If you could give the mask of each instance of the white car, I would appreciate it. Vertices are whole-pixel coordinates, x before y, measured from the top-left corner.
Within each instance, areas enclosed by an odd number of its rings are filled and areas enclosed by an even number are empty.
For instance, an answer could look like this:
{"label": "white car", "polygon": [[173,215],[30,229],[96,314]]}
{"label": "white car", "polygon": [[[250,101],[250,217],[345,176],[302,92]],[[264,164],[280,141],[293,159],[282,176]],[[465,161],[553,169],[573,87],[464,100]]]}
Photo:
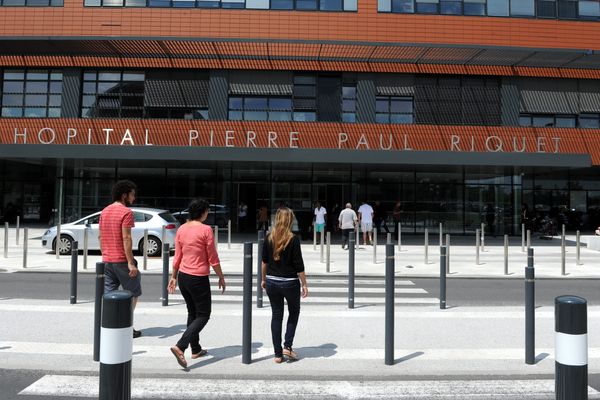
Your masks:
{"label": "white car", "polygon": [[[176,232],[180,224],[167,210],[147,208],[138,208],[132,207],[135,225],[132,229],[132,240],[133,250],[143,251],[144,230],[148,230],[148,245],[147,252],[148,256],[156,256],[161,254],[162,246],[162,228],[165,227],[165,242],[169,244],[170,249],[174,248]],[[61,242],[58,249],[62,255],[71,254],[72,242],[77,241],[80,251],[84,246],[84,231],[88,229],[88,250],[100,250],[98,238],[100,211],[73,222],[61,224]],[[42,238],[42,247],[55,251],[56,246],[57,226],[54,226],[45,232]]]}

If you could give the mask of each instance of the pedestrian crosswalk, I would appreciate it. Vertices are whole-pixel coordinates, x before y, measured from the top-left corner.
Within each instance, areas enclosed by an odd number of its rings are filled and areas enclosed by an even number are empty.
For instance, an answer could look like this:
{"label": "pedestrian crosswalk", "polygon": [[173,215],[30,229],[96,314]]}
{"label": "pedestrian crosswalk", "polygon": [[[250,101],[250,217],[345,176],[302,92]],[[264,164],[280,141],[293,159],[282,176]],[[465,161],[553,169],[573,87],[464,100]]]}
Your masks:
{"label": "pedestrian crosswalk", "polygon": [[[135,378],[131,383],[131,398],[136,399],[216,399],[231,398],[254,399],[279,399],[284,389],[286,398],[301,399],[415,399],[550,399],[554,398],[554,380],[549,379],[531,380],[441,380],[388,381],[338,380],[333,381],[321,380],[287,380],[283,382],[277,379],[256,380],[157,378]],[[32,396],[56,396],[97,398],[98,394],[99,378],[94,376],[60,375],[46,375],[23,390],[18,394]],[[588,399],[599,399],[599,393],[593,387],[588,387]]]}
{"label": "pedestrian crosswalk", "polygon": [[[343,304],[348,303],[348,278],[344,276],[333,276],[329,277],[318,277],[309,280],[309,296],[301,301],[310,304]],[[355,280],[354,303],[362,305],[381,305],[385,303],[385,282],[383,278],[376,277],[370,278],[362,277]],[[404,304],[411,305],[429,305],[439,303],[439,299],[423,288],[417,287],[413,281],[405,279],[396,279],[395,284],[395,303],[400,305]],[[226,278],[227,287],[225,293],[221,293],[216,284],[216,280],[212,280],[212,302],[217,303],[231,303],[242,302],[243,296],[243,277]],[[169,296],[169,302],[184,302],[178,287],[176,293]],[[256,280],[253,279],[252,298],[253,302],[257,301]],[[263,289],[263,303],[268,304],[269,298]]]}

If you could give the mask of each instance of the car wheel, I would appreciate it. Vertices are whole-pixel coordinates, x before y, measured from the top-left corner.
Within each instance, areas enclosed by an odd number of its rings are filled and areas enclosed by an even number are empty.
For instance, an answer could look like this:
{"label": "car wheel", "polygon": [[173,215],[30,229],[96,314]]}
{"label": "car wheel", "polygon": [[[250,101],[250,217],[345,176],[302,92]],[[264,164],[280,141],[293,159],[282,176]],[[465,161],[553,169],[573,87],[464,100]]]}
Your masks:
{"label": "car wheel", "polygon": [[[162,245],[161,240],[154,236],[148,236],[148,246],[146,250],[148,256],[150,257],[159,256],[161,253]],[[138,247],[143,256],[144,246],[144,240],[142,239]]]}
{"label": "car wheel", "polygon": [[[66,235],[61,235],[60,239],[59,250],[59,254],[62,255],[67,255],[71,254],[71,252],[73,240],[70,236]],[[55,238],[53,247],[56,253],[56,240]]]}

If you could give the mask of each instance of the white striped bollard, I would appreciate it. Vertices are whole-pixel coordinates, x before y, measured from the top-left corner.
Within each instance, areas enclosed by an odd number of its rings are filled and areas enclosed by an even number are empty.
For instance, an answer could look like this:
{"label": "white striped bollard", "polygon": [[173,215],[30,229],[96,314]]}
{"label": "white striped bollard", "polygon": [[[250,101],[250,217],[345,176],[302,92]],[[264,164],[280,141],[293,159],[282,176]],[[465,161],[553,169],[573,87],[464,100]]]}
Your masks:
{"label": "white striped bollard", "polygon": [[587,327],[587,300],[577,296],[560,296],[555,299],[555,386],[556,400],[588,400],[588,350]]}
{"label": "white striped bollard", "polygon": [[133,314],[132,303],[132,293],[128,291],[114,291],[104,295],[103,300],[102,323],[100,337],[100,369],[99,400],[125,400],[131,398],[131,368],[133,336],[132,318]]}

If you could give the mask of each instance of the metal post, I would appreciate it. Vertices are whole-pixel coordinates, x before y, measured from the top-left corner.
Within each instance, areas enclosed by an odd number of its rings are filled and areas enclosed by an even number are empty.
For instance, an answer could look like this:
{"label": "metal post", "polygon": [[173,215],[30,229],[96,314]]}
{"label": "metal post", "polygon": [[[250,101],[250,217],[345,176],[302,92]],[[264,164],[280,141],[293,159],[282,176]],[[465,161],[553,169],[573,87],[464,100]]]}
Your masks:
{"label": "metal post", "polygon": [[531,231],[529,230],[527,230],[527,241],[526,243],[527,249],[531,248]]}
{"label": "metal post", "polygon": [[214,238],[215,248],[218,249],[219,241],[219,232],[218,225],[215,225],[214,228]]}
{"label": "metal post", "polygon": [[356,247],[359,247],[360,245],[360,240],[359,240],[360,238],[359,233],[360,227],[359,229],[358,225],[355,233],[355,237]]}
{"label": "metal post", "polygon": [[228,220],[228,249],[231,249],[231,220]]}
{"label": "metal post", "polygon": [[328,231],[327,234],[327,239],[326,258],[326,272],[329,273],[330,271],[330,254],[331,236],[331,232]]}
{"label": "metal post", "polygon": [[148,231],[146,228],[144,231],[144,237],[143,256],[143,270],[147,270],[148,257],[148,253],[147,248],[148,250]]}
{"label": "metal post", "polygon": [[480,240],[480,231],[478,228],[476,231],[476,241],[475,245],[476,251],[476,265],[479,265],[480,263],[480,246],[479,248]]}
{"label": "metal post", "polygon": [[485,223],[481,223],[481,252],[485,252]]}
{"label": "metal post", "polygon": [[556,400],[588,400],[588,349],[587,326],[587,301],[583,298],[575,296],[560,296],[555,299],[555,386]]}
{"label": "metal post", "polygon": [[533,265],[534,263],[534,249],[530,248],[528,251],[528,257],[527,266],[525,270],[525,333],[526,337],[525,342],[525,360],[527,364],[531,365],[535,364],[535,273]]}
{"label": "metal post", "polygon": [[521,252],[525,252],[525,235],[526,233],[525,228],[525,224],[522,224],[522,232],[521,248]]}
{"label": "metal post", "polygon": [[509,238],[507,234],[505,234],[504,237],[504,275],[508,275],[509,274],[508,269],[508,256],[509,242]]}
{"label": "metal post", "polygon": [[386,244],[391,244],[392,242],[391,234],[389,231],[387,234],[387,239]]}
{"label": "metal post", "polygon": [[251,364],[251,352],[252,302],[251,298],[252,294],[252,242],[244,242],[244,249],[243,280],[243,322],[242,357],[242,364]]}
{"label": "metal post", "polygon": [[168,293],[169,271],[169,246],[168,242],[163,244],[162,255],[163,266],[162,273],[162,306],[168,306]]}
{"label": "metal post", "polygon": [[440,309],[446,309],[446,276],[447,254],[447,246],[441,246],[440,249]]}
{"label": "metal post", "polygon": [[166,241],[166,227],[164,226],[162,226],[161,233],[161,243],[163,243],[163,245]]}
{"label": "metal post", "polygon": [[59,259],[60,257],[60,250],[62,246],[61,239],[61,226],[60,221],[57,227],[56,244],[55,249],[56,259]]}
{"label": "metal post", "polygon": [[314,221],[313,223],[313,250],[316,251],[317,241],[316,223]]}
{"label": "metal post", "polygon": [[9,227],[9,223],[7,222],[5,222],[4,239],[4,258],[8,258],[8,245]]}
{"label": "metal post", "polygon": [[443,245],[443,225],[440,221],[439,226],[439,246],[442,247]]}
{"label": "metal post", "polygon": [[265,231],[261,229],[258,233],[257,258],[257,308],[263,308],[263,290],[261,285],[262,283],[262,256],[265,238]]}
{"label": "metal post", "polygon": [[425,228],[424,239],[424,260],[425,264],[429,264],[428,261],[428,253],[429,237],[429,233],[428,228]]}
{"label": "metal post", "polygon": [[17,247],[19,245],[20,233],[20,216],[17,215],[16,226],[16,243]]}
{"label": "metal post", "polygon": [[323,263],[325,262],[324,255],[324,240],[325,240],[323,231],[321,231],[320,234],[320,262]]}
{"label": "metal post", "polygon": [[83,258],[83,269],[85,270],[87,269],[88,253],[89,230],[86,226],[84,229],[84,239]]}
{"label": "metal post", "polygon": [[372,242],[373,248],[373,264],[376,264],[377,262],[377,239],[378,233],[376,228],[374,228],[373,231],[373,238]]}
{"label": "metal post", "polygon": [[349,237],[349,261],[348,284],[348,308],[353,309],[354,307],[354,299],[355,277],[355,241],[354,232],[350,230]]}
{"label": "metal post", "polygon": [[70,304],[77,304],[77,276],[78,270],[77,272],[78,250],[78,241],[73,241],[71,248],[71,266],[70,287],[71,285],[70,292]]}
{"label": "metal post", "polygon": [[397,227],[398,231],[398,251],[401,252],[402,250],[402,228],[401,223],[398,223]]}
{"label": "metal post", "polygon": [[450,234],[446,234],[446,249],[447,247],[446,254],[446,274],[449,274],[450,272]]}
{"label": "metal post", "polygon": [[24,229],[23,254],[23,267],[24,269],[27,268],[27,263],[28,243],[28,229],[26,226]]}
{"label": "metal post", "polygon": [[94,341],[93,360],[97,362],[100,360],[100,333],[102,309],[102,297],[104,290],[104,274],[105,264],[102,262],[97,262],[96,265],[95,292],[94,321]]}
{"label": "metal post", "polygon": [[561,275],[564,276],[566,275],[566,256],[565,235],[565,226],[563,223],[562,227],[561,242]]}
{"label": "metal post", "polygon": [[580,232],[578,229],[576,232],[576,265],[582,265],[581,261],[581,257],[580,247],[581,249],[580,243],[581,245],[580,238]]}
{"label": "metal post", "polygon": [[386,247],[385,283],[385,294],[386,298],[385,305],[385,365],[394,365],[394,325],[395,289],[395,267],[394,246],[389,243]]}
{"label": "metal post", "polygon": [[132,294],[128,291],[114,291],[104,295],[100,346],[99,400],[131,400],[131,366],[133,337],[132,333],[133,329],[132,324],[133,315]]}

